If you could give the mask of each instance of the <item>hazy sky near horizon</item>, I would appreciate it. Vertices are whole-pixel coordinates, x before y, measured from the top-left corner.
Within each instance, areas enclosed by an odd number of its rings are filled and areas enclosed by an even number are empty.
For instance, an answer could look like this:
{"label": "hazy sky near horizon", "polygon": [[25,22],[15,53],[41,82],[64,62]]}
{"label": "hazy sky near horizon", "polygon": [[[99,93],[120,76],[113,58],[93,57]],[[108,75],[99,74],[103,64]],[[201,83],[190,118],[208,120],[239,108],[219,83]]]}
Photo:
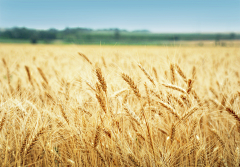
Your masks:
{"label": "hazy sky near horizon", "polygon": [[137,30],[146,29],[155,32],[240,32],[240,0],[0,0],[0,28],[20,27],[24,27],[40,29],[47,29],[52,28],[63,29],[67,27],[82,27],[95,29],[110,28],[117,28],[129,30]]}

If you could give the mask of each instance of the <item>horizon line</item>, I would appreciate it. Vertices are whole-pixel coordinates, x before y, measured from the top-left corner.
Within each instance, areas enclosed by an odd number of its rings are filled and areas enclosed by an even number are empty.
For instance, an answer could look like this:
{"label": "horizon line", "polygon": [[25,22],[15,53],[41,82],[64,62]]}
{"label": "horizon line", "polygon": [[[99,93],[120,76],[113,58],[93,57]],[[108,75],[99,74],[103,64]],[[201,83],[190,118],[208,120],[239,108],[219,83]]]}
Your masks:
{"label": "horizon line", "polygon": [[56,28],[52,27],[46,28],[33,28],[25,26],[14,26],[10,27],[0,27],[0,31],[3,31],[8,29],[17,28],[24,28],[33,30],[46,31],[53,29],[60,31],[62,31],[68,28],[71,29],[78,28],[89,29],[94,31],[98,31],[111,30],[117,29],[121,31],[133,32],[136,31],[146,31],[145,33],[159,34],[163,33],[165,34],[170,33],[168,34],[181,33],[188,33],[186,34],[195,33],[204,33],[208,34],[221,33],[236,33],[240,34],[240,31],[152,31],[148,29],[138,29],[132,30],[121,28],[114,27],[106,28],[91,28],[87,27],[73,26],[74,27],[67,26],[64,28]]}

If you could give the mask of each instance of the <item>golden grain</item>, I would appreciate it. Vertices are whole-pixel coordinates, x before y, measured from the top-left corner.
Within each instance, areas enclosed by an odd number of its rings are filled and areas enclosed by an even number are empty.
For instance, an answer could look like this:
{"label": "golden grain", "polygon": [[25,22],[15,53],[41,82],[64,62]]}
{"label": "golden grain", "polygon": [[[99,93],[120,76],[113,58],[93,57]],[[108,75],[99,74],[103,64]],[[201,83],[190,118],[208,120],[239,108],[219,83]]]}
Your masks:
{"label": "golden grain", "polygon": [[[81,46],[82,50],[94,60],[95,67],[85,54],[79,53],[79,47],[47,45],[13,45],[1,44],[0,54],[2,61],[2,73],[0,80],[0,162],[1,166],[219,166],[239,166],[240,117],[239,112],[239,71],[237,63],[231,63],[239,59],[240,55],[236,47],[188,47],[178,48],[179,58],[163,55],[168,51],[169,55],[174,55],[176,48],[171,48],[149,46],[145,47],[129,46]],[[85,61],[76,61],[77,57],[62,55],[73,55],[78,53]],[[131,59],[124,56],[131,55]],[[136,59],[141,65],[136,64]],[[18,50],[24,50],[23,54]],[[228,53],[228,58],[224,55]],[[152,69],[148,73],[147,69]],[[206,59],[210,61],[202,61]]]}

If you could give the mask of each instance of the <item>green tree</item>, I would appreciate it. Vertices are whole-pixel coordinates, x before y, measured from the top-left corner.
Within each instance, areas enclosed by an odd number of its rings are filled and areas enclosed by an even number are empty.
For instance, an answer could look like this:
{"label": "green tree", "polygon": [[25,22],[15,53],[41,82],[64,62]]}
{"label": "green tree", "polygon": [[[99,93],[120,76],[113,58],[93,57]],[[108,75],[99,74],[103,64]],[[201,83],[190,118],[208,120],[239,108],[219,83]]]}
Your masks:
{"label": "green tree", "polygon": [[117,40],[119,40],[120,36],[120,32],[119,29],[115,29],[114,34],[114,38]]}

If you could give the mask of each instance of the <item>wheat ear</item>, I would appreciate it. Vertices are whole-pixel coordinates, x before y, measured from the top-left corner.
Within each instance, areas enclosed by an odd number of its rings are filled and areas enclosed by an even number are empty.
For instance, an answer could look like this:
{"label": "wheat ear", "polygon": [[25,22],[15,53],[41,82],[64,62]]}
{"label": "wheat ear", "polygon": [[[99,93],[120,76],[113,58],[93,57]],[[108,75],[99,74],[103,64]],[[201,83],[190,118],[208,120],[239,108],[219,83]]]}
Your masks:
{"label": "wheat ear", "polygon": [[134,166],[139,167],[140,167],[141,164],[140,161],[135,158],[135,156],[130,153],[129,152],[128,157],[134,165]]}
{"label": "wheat ear", "polygon": [[174,84],[175,82],[175,76],[174,65],[172,64],[170,65],[171,77],[171,84]]}
{"label": "wheat ear", "polygon": [[95,92],[96,92],[96,91],[95,87],[94,89],[90,82],[86,81],[85,81],[88,86]]}
{"label": "wheat ear", "polygon": [[180,97],[182,99],[185,104],[186,105],[188,106],[186,107],[191,107],[191,104],[188,97],[182,94]]}
{"label": "wheat ear", "polygon": [[6,120],[6,112],[5,112],[3,117],[0,123],[0,131],[1,131],[3,127]]}
{"label": "wheat ear", "polygon": [[47,84],[48,84],[48,80],[47,79],[41,68],[37,67],[39,68],[37,68],[39,73],[43,79],[46,83]]}
{"label": "wheat ear", "polygon": [[164,86],[168,88],[172,88],[171,89],[179,91],[183,93],[187,93],[186,90],[178,86],[170,84],[161,84]]}
{"label": "wheat ear", "polygon": [[7,76],[8,84],[11,94],[13,94],[13,90],[14,91],[11,85],[11,78],[9,69],[6,62],[4,58],[2,60],[7,72]]}
{"label": "wheat ear", "polygon": [[131,117],[139,126],[141,126],[141,122],[139,117],[131,110],[130,109],[126,104],[124,107],[124,109]]}
{"label": "wheat ear", "polygon": [[156,79],[158,82],[158,76],[157,71],[155,67],[152,68],[154,69],[152,69],[154,73]]}
{"label": "wheat ear", "polygon": [[179,75],[183,78],[184,82],[187,82],[187,80],[186,76],[181,69],[177,64],[173,65],[175,66],[177,71]]}
{"label": "wheat ear", "polygon": [[101,57],[104,67],[107,68],[105,60],[103,56]]}
{"label": "wheat ear", "polygon": [[184,108],[184,105],[182,101],[178,98],[174,96],[171,97],[178,103],[180,107]]}
{"label": "wheat ear", "polygon": [[239,147],[237,147],[235,151],[235,157],[234,155],[235,159],[235,162],[236,166],[239,165],[239,158],[240,152],[239,151]]}
{"label": "wheat ear", "polygon": [[107,112],[107,108],[106,99],[104,93],[103,89],[102,91],[102,87],[97,81],[96,86],[96,97],[102,109],[106,114]]}
{"label": "wheat ear", "polygon": [[195,80],[196,78],[196,68],[197,67],[193,66],[192,71],[192,79]]}
{"label": "wheat ear", "polygon": [[46,127],[42,127],[35,136],[32,140],[30,144],[27,148],[27,150],[26,154],[29,154],[31,150],[34,146],[35,145],[37,140],[38,140],[40,136],[44,134],[47,129]]}
{"label": "wheat ear", "polygon": [[188,79],[187,84],[187,93],[189,94],[192,88],[193,82],[193,80],[192,79]]}
{"label": "wheat ear", "polygon": [[162,101],[158,101],[160,104],[162,106],[168,110],[168,112],[169,110],[171,114],[172,113],[175,117],[179,119],[180,117],[179,116],[172,107],[168,104]]}
{"label": "wheat ear", "polygon": [[238,93],[233,94],[231,99],[229,103],[230,103],[232,106],[237,98],[238,97],[240,96],[240,92],[236,92]]}
{"label": "wheat ear", "polygon": [[78,52],[78,54],[82,57],[89,63],[92,65],[92,63],[87,57],[85,54]]}
{"label": "wheat ear", "polygon": [[235,118],[238,122],[240,125],[240,117],[235,113],[236,112],[231,109],[232,108],[227,107],[226,106],[226,111]]}
{"label": "wheat ear", "polygon": [[224,142],[221,138],[220,135],[216,132],[217,131],[209,128],[210,132],[212,132],[214,134],[221,145],[222,149],[223,148],[225,147],[225,143]]}
{"label": "wheat ear", "polygon": [[193,88],[191,92],[194,98],[197,102],[200,107],[202,104],[199,97],[194,89]]}
{"label": "wheat ear", "polygon": [[149,90],[147,85],[145,81],[144,85],[145,89],[148,102],[149,108],[151,106],[151,102],[149,94]]}
{"label": "wheat ear", "polygon": [[187,112],[181,119],[183,121],[184,121],[188,118],[194,113],[198,110],[198,107],[192,107],[194,108],[190,109],[191,110]]}
{"label": "wheat ear", "polygon": [[96,129],[96,131],[94,139],[94,143],[93,144],[94,148],[96,148],[100,139],[100,136],[101,128],[99,124]]}
{"label": "wheat ear", "polygon": [[107,85],[105,80],[102,74],[102,72],[100,68],[98,68],[100,67],[96,68],[96,73],[98,80],[100,83],[102,88],[105,93],[107,92]]}
{"label": "wheat ear", "polygon": [[21,79],[19,77],[17,83],[17,88],[16,89],[19,94],[19,95],[21,99],[22,94],[21,83]]}
{"label": "wheat ear", "polygon": [[216,91],[215,91],[213,87],[210,87],[209,89],[215,97],[217,99],[218,99],[218,95]]}
{"label": "wheat ear", "polygon": [[35,89],[33,83],[30,71],[28,66],[25,66],[25,69],[27,73],[29,82],[30,82],[33,88],[34,89]]}
{"label": "wheat ear", "polygon": [[139,67],[144,73],[147,77],[152,83],[154,86],[155,84],[155,83],[153,79],[149,74],[141,65],[142,64],[138,64]]}
{"label": "wheat ear", "polygon": [[122,73],[122,77],[128,84],[134,92],[136,96],[140,99],[141,97],[139,90],[137,86],[131,78],[126,74]]}
{"label": "wheat ear", "polygon": [[189,141],[193,138],[195,129],[196,129],[197,125],[197,119],[194,119],[191,131],[188,139],[189,139]]}
{"label": "wheat ear", "polygon": [[22,145],[20,151],[20,155],[23,157],[24,152],[28,141],[30,134],[30,133],[29,129],[26,133],[25,137],[22,143]]}
{"label": "wheat ear", "polygon": [[171,129],[170,138],[171,144],[172,144],[175,137],[176,126],[173,122]]}
{"label": "wheat ear", "polygon": [[68,126],[70,122],[69,121],[66,114],[65,109],[63,105],[64,104],[59,103],[61,104],[59,104],[62,115],[65,120],[68,124]]}

